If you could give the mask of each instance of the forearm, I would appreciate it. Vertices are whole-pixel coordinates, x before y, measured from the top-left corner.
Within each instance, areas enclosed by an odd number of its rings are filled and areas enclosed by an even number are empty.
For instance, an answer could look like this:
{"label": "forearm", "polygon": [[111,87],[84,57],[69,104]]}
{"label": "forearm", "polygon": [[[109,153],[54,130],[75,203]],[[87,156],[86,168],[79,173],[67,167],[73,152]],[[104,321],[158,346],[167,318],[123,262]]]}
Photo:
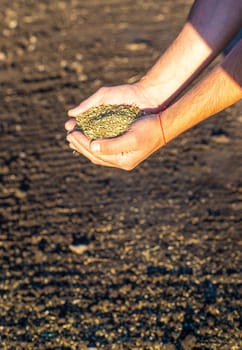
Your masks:
{"label": "forearm", "polygon": [[242,39],[224,60],[221,64],[216,67],[202,80],[168,109],[163,112],[162,119],[167,142],[173,139],[177,136],[200,122],[224,109],[240,100],[242,97],[242,71],[241,67],[242,49]]}
{"label": "forearm", "polygon": [[213,60],[232,38],[241,27],[242,9],[242,2],[237,0],[199,0],[194,3],[187,21],[179,35],[148,73],[138,83],[158,105],[169,102],[191,82],[200,72],[204,68]]}

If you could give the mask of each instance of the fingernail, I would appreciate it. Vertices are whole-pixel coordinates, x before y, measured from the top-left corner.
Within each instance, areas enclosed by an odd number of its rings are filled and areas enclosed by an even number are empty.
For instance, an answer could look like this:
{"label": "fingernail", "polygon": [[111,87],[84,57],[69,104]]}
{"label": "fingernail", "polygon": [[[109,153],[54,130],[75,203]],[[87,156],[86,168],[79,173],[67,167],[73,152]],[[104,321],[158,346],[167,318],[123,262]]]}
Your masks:
{"label": "fingernail", "polygon": [[72,137],[71,133],[68,133],[66,138],[69,142],[73,140],[73,135]]}
{"label": "fingernail", "polygon": [[95,142],[96,143],[91,143],[90,148],[92,149],[90,150],[96,153],[100,152],[100,144]]}
{"label": "fingernail", "polygon": [[70,110],[69,110],[67,114],[68,114],[68,117],[75,118],[77,113],[76,109],[75,108]]}

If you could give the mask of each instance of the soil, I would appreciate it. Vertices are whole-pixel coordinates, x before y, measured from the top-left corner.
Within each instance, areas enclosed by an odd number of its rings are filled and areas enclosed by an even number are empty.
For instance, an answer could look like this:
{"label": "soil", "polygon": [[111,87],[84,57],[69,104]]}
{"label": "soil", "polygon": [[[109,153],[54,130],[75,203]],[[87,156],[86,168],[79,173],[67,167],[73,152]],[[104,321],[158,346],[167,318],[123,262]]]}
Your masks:
{"label": "soil", "polygon": [[1,191],[0,272],[0,349],[127,349],[201,350],[205,349],[236,350],[241,348],[241,273],[242,149],[241,126],[241,102],[179,137],[131,172],[95,166],[83,157],[74,157],[65,140],[64,124],[68,108],[75,105],[103,85],[132,82],[142,76],[175,37],[187,16],[192,1],[182,1],[80,0],[50,1],[1,0],[0,29],[1,115],[0,180]]}

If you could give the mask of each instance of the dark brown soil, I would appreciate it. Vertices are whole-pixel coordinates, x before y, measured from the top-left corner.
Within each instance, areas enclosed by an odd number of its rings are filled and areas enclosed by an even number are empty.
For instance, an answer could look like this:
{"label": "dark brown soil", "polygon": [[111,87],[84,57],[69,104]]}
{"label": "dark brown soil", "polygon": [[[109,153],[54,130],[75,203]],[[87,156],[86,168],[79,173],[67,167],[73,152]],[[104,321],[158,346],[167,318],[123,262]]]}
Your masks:
{"label": "dark brown soil", "polygon": [[183,23],[192,1],[70,0],[63,1],[1,0],[0,29],[0,67],[1,77],[0,106],[1,120],[0,177],[1,195],[0,270],[0,349],[7,349],[163,349],[168,350],[241,349],[241,249],[242,173],[241,104],[232,107],[175,140],[132,172],[127,172],[94,166],[82,157],[74,157],[65,140],[64,124],[67,109],[86,97],[102,85],[132,82],[144,73],[173,39]]}

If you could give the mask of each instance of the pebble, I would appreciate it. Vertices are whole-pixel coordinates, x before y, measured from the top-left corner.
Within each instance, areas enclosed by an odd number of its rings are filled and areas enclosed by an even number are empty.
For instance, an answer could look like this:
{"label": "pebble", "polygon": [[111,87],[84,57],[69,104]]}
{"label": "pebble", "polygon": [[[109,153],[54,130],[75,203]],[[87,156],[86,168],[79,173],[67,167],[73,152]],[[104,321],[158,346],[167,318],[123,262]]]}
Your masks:
{"label": "pebble", "polygon": [[4,52],[0,52],[0,61],[5,61],[7,57],[6,58],[6,54]]}
{"label": "pebble", "polygon": [[11,29],[15,29],[18,25],[18,24],[17,20],[10,20],[8,23],[8,28]]}
{"label": "pebble", "polygon": [[15,194],[15,197],[19,199],[23,199],[26,198],[27,195],[26,192],[20,190],[16,190],[14,194]]}
{"label": "pebble", "polygon": [[142,42],[140,43],[130,43],[126,45],[126,49],[128,49],[130,51],[141,51],[147,49],[147,44]]}
{"label": "pebble", "polygon": [[69,247],[71,251],[78,254],[83,254],[86,250],[87,252],[88,246],[83,244],[77,245],[72,245],[72,243]]}
{"label": "pebble", "polygon": [[219,135],[217,135],[212,137],[212,141],[219,144],[228,144],[230,142],[230,138],[223,134]]}
{"label": "pebble", "polygon": [[182,345],[184,350],[189,350],[193,349],[193,348],[196,344],[196,340],[195,336],[191,335],[187,335],[185,339],[182,341]]}

